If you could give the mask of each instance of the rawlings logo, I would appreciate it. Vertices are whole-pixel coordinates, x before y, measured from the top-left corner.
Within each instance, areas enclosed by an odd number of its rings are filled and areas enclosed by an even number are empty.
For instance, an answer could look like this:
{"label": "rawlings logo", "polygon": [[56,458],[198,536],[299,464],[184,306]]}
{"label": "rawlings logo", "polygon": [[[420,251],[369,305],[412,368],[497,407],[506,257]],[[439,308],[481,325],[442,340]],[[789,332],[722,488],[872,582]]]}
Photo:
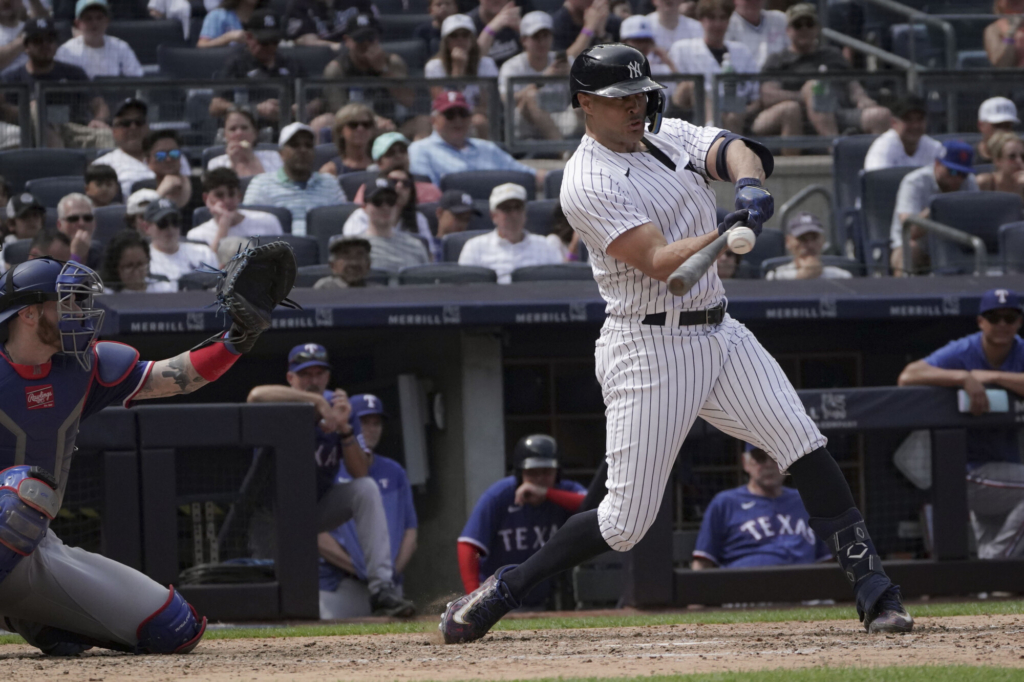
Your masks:
{"label": "rawlings logo", "polygon": [[26,405],[28,410],[51,408],[54,406],[54,392],[51,384],[41,386],[30,386],[25,388],[26,396]]}

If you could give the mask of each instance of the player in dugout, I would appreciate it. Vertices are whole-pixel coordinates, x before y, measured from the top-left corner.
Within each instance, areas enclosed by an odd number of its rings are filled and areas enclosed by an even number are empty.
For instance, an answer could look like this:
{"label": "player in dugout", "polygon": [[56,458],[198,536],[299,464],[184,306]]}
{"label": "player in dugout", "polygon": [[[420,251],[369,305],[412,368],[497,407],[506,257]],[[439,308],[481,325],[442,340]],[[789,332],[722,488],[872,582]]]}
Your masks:
{"label": "player in dugout", "polygon": [[[524,561],[541,548],[567,519],[579,510],[587,491],[578,483],[562,479],[556,439],[548,435],[536,434],[520,438],[513,452],[514,474],[497,481],[479,499],[458,540],[458,557],[461,575],[466,594],[470,594],[501,566]],[[541,610],[546,606],[552,591],[552,580],[545,580],[524,597],[520,608],[527,610]]]}
{"label": "player in dugout", "polygon": [[747,443],[742,458],[742,466],[750,478],[745,485],[720,492],[713,498],[704,515],[693,555],[692,569],[735,568],[811,563],[832,560],[830,551],[809,526],[809,516],[797,491],[783,486],[784,477],[775,461],[763,450]]}

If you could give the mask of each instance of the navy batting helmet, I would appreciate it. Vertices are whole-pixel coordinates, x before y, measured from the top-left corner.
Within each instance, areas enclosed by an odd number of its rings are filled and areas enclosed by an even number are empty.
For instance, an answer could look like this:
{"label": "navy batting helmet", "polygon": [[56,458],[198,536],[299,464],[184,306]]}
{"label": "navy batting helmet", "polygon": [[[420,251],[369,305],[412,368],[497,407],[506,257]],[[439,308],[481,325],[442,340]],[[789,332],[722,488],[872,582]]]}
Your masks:
{"label": "navy batting helmet", "polygon": [[514,467],[517,471],[540,468],[559,468],[557,440],[550,436],[545,434],[532,434],[519,439],[514,449],[513,458]]}
{"label": "navy batting helmet", "polygon": [[102,324],[104,311],[93,307],[93,295],[103,292],[101,280],[95,272],[83,265],[73,262],[66,263],[48,258],[40,258],[24,262],[10,269],[0,281],[0,335],[6,337],[8,321],[26,306],[57,301],[58,323],[63,353],[72,355],[85,370],[91,369],[92,357],[91,347]]}
{"label": "navy batting helmet", "polygon": [[573,62],[570,73],[570,88],[572,107],[579,108],[578,93],[585,93],[605,97],[615,98],[648,92],[646,116],[650,120],[649,131],[655,134],[660,127],[662,111],[665,103],[663,90],[667,87],[651,79],[650,65],[645,55],[635,48],[618,43],[593,46],[583,51]]}

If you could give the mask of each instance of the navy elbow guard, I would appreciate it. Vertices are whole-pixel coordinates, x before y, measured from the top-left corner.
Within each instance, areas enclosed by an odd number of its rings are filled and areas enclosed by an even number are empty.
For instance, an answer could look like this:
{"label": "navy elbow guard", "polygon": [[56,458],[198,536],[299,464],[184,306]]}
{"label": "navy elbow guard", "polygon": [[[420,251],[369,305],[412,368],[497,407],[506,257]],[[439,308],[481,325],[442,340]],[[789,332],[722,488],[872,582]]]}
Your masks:
{"label": "navy elbow guard", "polygon": [[732,181],[726,161],[726,154],[728,146],[736,140],[740,140],[752,151],[758,156],[762,164],[766,179],[772,175],[774,168],[774,157],[766,146],[758,142],[730,132],[724,131],[721,135],[724,139],[718,150],[715,164],[723,181]]}

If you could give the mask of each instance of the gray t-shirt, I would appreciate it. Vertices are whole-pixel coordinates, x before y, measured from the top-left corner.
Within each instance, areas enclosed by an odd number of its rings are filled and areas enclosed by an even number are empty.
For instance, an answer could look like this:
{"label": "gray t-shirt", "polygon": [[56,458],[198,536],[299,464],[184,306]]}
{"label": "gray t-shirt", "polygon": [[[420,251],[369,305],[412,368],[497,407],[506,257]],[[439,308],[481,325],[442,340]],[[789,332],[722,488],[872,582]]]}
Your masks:
{"label": "gray t-shirt", "polygon": [[[891,225],[891,233],[890,237],[891,247],[895,249],[902,246],[902,225],[899,219],[900,214],[918,214],[930,206],[931,200],[938,194],[942,193],[935,178],[934,172],[935,164],[929,164],[911,172],[904,177],[900,184]],[[964,180],[959,191],[979,191],[973,173]]]}
{"label": "gray t-shirt", "polygon": [[392,271],[397,271],[405,267],[429,263],[430,259],[424,244],[414,236],[402,230],[394,230],[390,238],[375,236],[365,235],[371,245],[371,268]]}

